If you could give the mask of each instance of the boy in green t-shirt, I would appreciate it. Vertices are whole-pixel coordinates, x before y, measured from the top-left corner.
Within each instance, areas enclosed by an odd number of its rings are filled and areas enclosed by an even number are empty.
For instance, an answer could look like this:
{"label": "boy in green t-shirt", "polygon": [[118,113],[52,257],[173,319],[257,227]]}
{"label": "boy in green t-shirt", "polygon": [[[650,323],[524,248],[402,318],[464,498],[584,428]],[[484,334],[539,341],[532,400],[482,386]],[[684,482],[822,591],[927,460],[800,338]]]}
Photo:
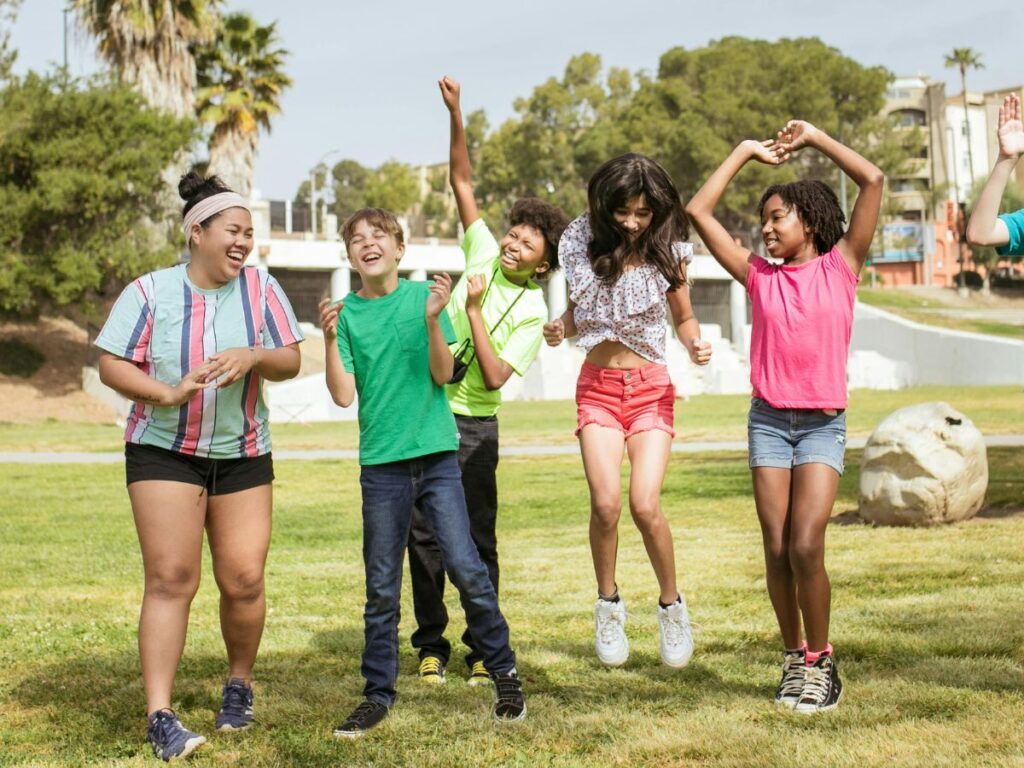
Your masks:
{"label": "boy in green t-shirt", "polygon": [[353,214],[342,229],[349,260],[362,279],[362,287],[339,303],[321,302],[320,317],[325,341],[327,386],[335,403],[347,408],[359,393],[360,454],[363,527],[363,557],[366,576],[365,639],[361,672],[365,679],[364,700],[334,732],[339,737],[359,737],[383,720],[394,702],[399,660],[398,629],[402,568],[414,505],[433,525],[444,560],[459,593],[472,637],[483,651],[496,688],[495,720],[520,721],[527,714],[506,621],[498,608],[496,592],[472,539],[457,459],[458,434],[443,388],[453,372],[453,358],[448,346],[455,338],[445,310],[452,282],[447,275],[436,276],[433,283],[413,282],[398,278],[398,263],[405,250],[401,227],[392,213],[381,209],[364,209]]}
{"label": "boy in green t-shirt", "polygon": [[[446,311],[457,336],[455,376],[446,391],[460,435],[459,458],[472,535],[497,594],[499,577],[496,539],[498,439],[497,412],[501,403],[500,388],[514,372],[523,375],[537,356],[548,311],[542,289],[531,279],[556,267],[558,241],[569,220],[561,210],[534,197],[517,201],[510,211],[511,227],[499,243],[481,218],[474,198],[469,155],[462,121],[459,84],[447,76],[438,82],[450,116],[450,180],[465,234],[462,247],[466,257],[466,270],[454,289]],[[413,515],[409,555],[417,629],[411,639],[420,656],[419,677],[426,682],[443,682],[452,646],[444,636],[448,618],[444,601],[445,575],[440,548],[427,518],[417,510]],[[483,654],[468,629],[461,638],[469,650],[466,658],[471,686],[491,681]]]}
{"label": "boy in green t-shirt", "polygon": [[1000,200],[1017,163],[1024,151],[1024,122],[1022,118],[1020,97],[1016,94],[1007,95],[999,111],[996,137],[999,149],[997,161],[978,199],[966,231],[968,241],[974,245],[995,246],[998,256],[1015,256],[1024,255],[1024,209],[999,214]]}

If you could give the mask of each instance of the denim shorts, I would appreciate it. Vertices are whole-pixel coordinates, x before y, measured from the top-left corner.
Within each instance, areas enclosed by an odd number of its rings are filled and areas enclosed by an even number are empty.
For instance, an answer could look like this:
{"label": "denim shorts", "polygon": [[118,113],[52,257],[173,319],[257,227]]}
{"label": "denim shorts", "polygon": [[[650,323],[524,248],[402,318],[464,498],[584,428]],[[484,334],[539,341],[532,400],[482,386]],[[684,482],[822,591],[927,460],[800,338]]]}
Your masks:
{"label": "denim shorts", "polygon": [[748,418],[749,468],[768,467],[791,469],[806,463],[818,463],[830,466],[841,476],[844,470],[844,456],[846,444],[846,425],[845,410],[828,413],[822,410],[802,409],[777,409],[755,395],[752,400]]}

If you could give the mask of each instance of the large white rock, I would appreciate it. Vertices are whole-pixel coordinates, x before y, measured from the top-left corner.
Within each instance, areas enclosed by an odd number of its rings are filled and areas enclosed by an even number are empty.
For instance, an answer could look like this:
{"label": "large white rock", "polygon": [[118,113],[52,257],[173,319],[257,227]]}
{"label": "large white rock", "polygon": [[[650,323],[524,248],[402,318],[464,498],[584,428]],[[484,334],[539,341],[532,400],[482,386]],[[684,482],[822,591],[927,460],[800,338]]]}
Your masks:
{"label": "large white rock", "polygon": [[864,449],[860,478],[860,516],[878,524],[926,526],[972,518],[982,506],[988,482],[988,469],[985,443],[981,433],[968,418],[943,402],[930,402],[898,409],[882,421],[869,438]]}

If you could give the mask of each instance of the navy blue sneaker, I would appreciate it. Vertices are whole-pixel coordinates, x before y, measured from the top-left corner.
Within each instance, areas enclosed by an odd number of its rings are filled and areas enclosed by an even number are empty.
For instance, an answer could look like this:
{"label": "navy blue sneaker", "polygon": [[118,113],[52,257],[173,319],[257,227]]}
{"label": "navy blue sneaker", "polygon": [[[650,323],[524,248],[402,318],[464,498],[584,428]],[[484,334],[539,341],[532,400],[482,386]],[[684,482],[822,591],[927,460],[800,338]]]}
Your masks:
{"label": "navy blue sneaker", "polygon": [[249,727],[253,720],[253,689],[240,678],[232,678],[226,681],[222,691],[222,704],[215,721],[215,726],[218,731],[227,731],[240,730]]}
{"label": "navy blue sneaker", "polygon": [[147,739],[152,747],[156,757],[168,763],[173,758],[186,758],[207,740],[204,737],[186,729],[172,710],[163,709],[155,712],[149,716],[149,725],[147,733]]}

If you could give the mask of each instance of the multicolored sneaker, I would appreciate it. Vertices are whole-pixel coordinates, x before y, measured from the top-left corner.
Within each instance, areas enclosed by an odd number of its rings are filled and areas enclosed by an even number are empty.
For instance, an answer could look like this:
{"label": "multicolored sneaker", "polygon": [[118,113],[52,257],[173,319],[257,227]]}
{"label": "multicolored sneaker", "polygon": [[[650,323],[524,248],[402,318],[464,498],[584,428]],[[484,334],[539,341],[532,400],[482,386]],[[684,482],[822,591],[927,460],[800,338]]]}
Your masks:
{"label": "multicolored sneaker", "polygon": [[681,668],[687,665],[693,653],[694,646],[691,627],[686,604],[681,594],[676,602],[666,608],[658,607],[657,614],[659,623],[660,639],[660,653],[662,661],[665,665],[675,668]]}
{"label": "multicolored sneaker", "polygon": [[595,645],[598,658],[603,664],[613,667],[619,667],[627,661],[629,654],[629,645],[624,629],[626,621],[626,614],[624,602],[621,598],[614,601],[599,598],[596,603],[595,610]]}
{"label": "multicolored sneaker", "polygon": [[496,698],[492,713],[495,720],[499,722],[513,722],[520,721],[525,718],[527,709],[525,700],[522,690],[522,683],[514,669],[507,673],[493,676]]}
{"label": "multicolored sneaker", "polygon": [[382,703],[370,700],[363,700],[341,725],[337,726],[332,733],[336,736],[346,738],[357,738],[363,736],[369,730],[376,726],[388,716],[389,708]]}
{"label": "multicolored sneaker", "polygon": [[472,665],[469,677],[467,679],[467,684],[472,687],[486,686],[492,683],[491,677],[487,671],[482,661],[475,661]]}
{"label": "multicolored sneaker", "polygon": [[217,731],[231,731],[244,729],[249,727],[253,720],[253,688],[240,678],[230,678],[224,685],[222,691],[222,705],[216,716],[215,725]]}
{"label": "multicolored sneaker", "polygon": [[150,715],[148,721],[147,739],[153,749],[155,756],[168,763],[172,758],[186,758],[206,741],[205,737],[185,729],[173,710],[161,709]]}
{"label": "multicolored sneaker", "polygon": [[831,654],[823,653],[818,658],[813,665],[804,667],[804,681],[801,696],[794,707],[795,711],[804,714],[813,714],[818,712],[829,711],[837,707],[843,692],[843,686],[838,674],[837,664]]}
{"label": "multicolored sneaker", "polygon": [[774,700],[776,704],[790,708],[795,707],[803,692],[805,674],[806,658],[806,651],[802,648],[794,651],[785,651],[782,667],[782,674],[780,682],[775,693]]}
{"label": "multicolored sneaker", "polygon": [[422,682],[435,685],[445,683],[446,679],[444,662],[440,658],[433,656],[425,656],[420,662],[418,672],[418,676]]}

